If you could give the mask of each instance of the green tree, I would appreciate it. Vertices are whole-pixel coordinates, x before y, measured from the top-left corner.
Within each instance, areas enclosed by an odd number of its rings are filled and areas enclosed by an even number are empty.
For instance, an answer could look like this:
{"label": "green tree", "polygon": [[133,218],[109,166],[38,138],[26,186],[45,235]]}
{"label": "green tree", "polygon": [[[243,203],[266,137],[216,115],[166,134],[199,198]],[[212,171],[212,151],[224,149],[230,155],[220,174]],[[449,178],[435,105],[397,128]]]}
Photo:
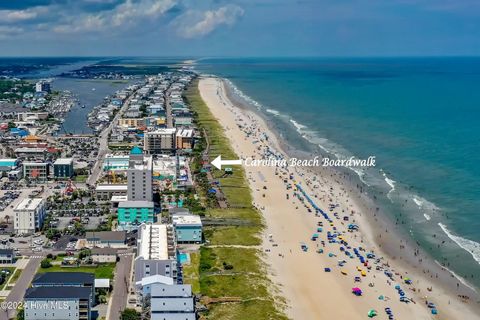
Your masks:
{"label": "green tree", "polygon": [[91,250],[89,249],[82,249],[79,254],[79,259],[82,259],[87,257],[91,255]]}
{"label": "green tree", "polygon": [[121,320],[140,320],[141,318],[141,314],[139,313],[134,309],[126,308],[121,314]]}
{"label": "green tree", "polygon": [[46,268],[50,268],[52,265],[49,259],[46,258],[42,260],[41,263],[41,268],[46,269]]}
{"label": "green tree", "polygon": [[23,308],[19,308],[17,311],[17,313],[16,320],[24,320],[25,318],[24,310]]}

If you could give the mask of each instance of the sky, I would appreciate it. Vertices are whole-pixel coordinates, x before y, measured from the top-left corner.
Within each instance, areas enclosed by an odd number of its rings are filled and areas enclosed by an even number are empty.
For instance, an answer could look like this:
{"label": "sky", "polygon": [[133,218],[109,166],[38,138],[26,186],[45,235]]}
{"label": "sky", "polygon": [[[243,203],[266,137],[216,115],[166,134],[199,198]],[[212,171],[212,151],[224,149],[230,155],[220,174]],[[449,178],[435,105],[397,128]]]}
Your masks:
{"label": "sky", "polygon": [[480,55],[480,0],[230,0],[0,0],[0,56],[245,56],[439,56]]}

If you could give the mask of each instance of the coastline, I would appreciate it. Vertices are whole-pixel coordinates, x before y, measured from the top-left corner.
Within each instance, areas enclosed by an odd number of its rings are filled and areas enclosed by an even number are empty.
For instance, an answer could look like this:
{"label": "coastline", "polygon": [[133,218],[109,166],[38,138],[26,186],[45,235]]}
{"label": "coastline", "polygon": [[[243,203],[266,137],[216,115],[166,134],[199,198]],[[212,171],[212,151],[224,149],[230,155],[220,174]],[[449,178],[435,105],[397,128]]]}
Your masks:
{"label": "coastline", "polygon": [[[359,304],[357,298],[353,296],[349,290],[353,285],[351,279],[355,273],[354,263],[348,263],[344,268],[349,268],[347,280],[338,275],[338,279],[331,279],[323,273],[322,266],[334,266],[336,260],[314,252],[300,253],[298,242],[303,241],[310,245],[309,236],[316,220],[312,214],[308,215],[299,212],[291,202],[278,200],[279,204],[273,202],[267,193],[265,198],[253,191],[256,206],[267,209],[262,210],[267,226],[264,236],[264,249],[270,249],[272,253],[266,254],[266,260],[275,274],[274,281],[278,282],[290,304],[288,315],[294,318],[312,319],[319,313],[338,317],[339,311],[331,307],[343,301],[341,313],[346,317],[355,317],[364,318],[369,308],[375,308],[380,312],[386,306],[372,295],[368,298],[369,307],[364,301]],[[306,172],[299,169],[295,174],[309,193],[316,194],[315,200],[320,207],[327,209],[329,197],[334,197],[347,208],[355,211],[354,219],[357,219],[362,231],[354,236],[356,241],[367,243],[376,253],[385,251],[394,252],[396,257],[398,251],[407,250],[390,247],[389,243],[397,243],[402,241],[393,231],[388,234],[389,241],[383,237],[381,251],[374,245],[377,240],[371,234],[378,234],[379,227],[372,224],[370,220],[379,220],[375,215],[359,214],[369,212],[368,204],[363,206],[356,203],[365,195],[356,189],[350,175],[340,174],[333,170],[320,170],[324,172]],[[392,270],[405,269],[414,280],[416,288],[422,287],[420,292],[407,291],[409,296],[415,297],[416,306],[400,303],[389,285],[380,278],[383,274],[375,271],[368,275],[368,280],[375,283],[373,291],[378,293],[384,292],[393,299],[388,303],[397,318],[430,318],[429,310],[419,302],[426,293],[439,307],[440,314],[437,318],[451,319],[472,312],[454,296],[448,295],[447,290],[437,289],[437,283],[432,293],[425,290],[430,284],[429,279],[413,268],[409,271],[408,264],[390,258],[388,264],[396,266]],[[241,117],[246,117],[254,121],[269,137],[268,144],[274,146],[275,150],[282,152],[289,149],[272,132],[262,117],[250,110],[233,105],[228,99],[224,84],[217,79],[209,78],[200,80],[200,91],[204,100],[224,127],[236,152],[243,156],[248,151],[259,152],[255,146],[242,143],[242,133],[234,123]],[[268,168],[247,169],[251,190],[261,190],[257,176],[260,171],[268,183],[268,188],[285,194],[283,183],[275,180],[275,172]],[[323,195],[316,189],[311,187],[312,182],[302,177],[313,174],[321,178]],[[296,232],[286,235],[281,231],[292,222],[292,218],[298,218]],[[267,234],[272,234],[275,240],[279,242],[278,257],[267,238]],[[325,301],[312,300],[312,297],[323,296],[322,292],[325,287],[332,288],[329,292],[332,297],[325,297]],[[305,277],[292,275],[296,270],[297,259],[304,262],[300,268]],[[334,186],[339,194],[330,194],[327,187]],[[339,268],[334,267],[332,271],[338,273]],[[286,247],[290,254],[285,253]],[[216,91],[211,88],[216,85]],[[221,111],[226,108],[229,112]],[[361,284],[366,288],[366,283]]]}
{"label": "coastline", "polygon": [[[387,214],[390,208],[377,201],[376,196],[380,196],[384,193],[370,193],[362,184],[369,186],[356,171],[345,167],[319,167],[308,168],[309,173],[331,177],[330,183],[341,183],[348,189],[351,197],[356,201],[356,205],[366,214],[360,217],[366,228],[374,227],[366,234],[371,236],[372,230],[376,232],[376,237],[369,237],[370,243],[385,256],[395,260],[410,272],[414,273],[427,280],[433,280],[445,291],[454,292],[458,295],[465,295],[469,297],[471,302],[480,303],[480,290],[445,265],[439,262],[420,246],[401,225],[404,218]],[[302,158],[311,158],[319,154],[323,156],[329,156],[330,152],[321,147],[321,153],[312,153],[301,150],[291,145],[287,140],[283,139],[283,135],[268,118],[267,114],[261,111],[261,105],[242,93],[239,100],[235,90],[239,90],[229,79],[222,79],[226,97],[237,107],[258,117],[273,135],[280,137],[277,141],[278,148],[289,158],[293,157]],[[450,237],[441,223],[440,227],[446,234],[437,236],[437,246],[446,241],[454,242],[464,250],[466,250]],[[395,181],[389,179],[382,170],[380,170],[391,188],[389,193],[395,189]],[[290,119],[297,129],[301,125]],[[476,305],[476,310],[480,314],[480,305]],[[266,112],[276,114],[267,108]],[[418,199],[412,199],[417,205]]]}

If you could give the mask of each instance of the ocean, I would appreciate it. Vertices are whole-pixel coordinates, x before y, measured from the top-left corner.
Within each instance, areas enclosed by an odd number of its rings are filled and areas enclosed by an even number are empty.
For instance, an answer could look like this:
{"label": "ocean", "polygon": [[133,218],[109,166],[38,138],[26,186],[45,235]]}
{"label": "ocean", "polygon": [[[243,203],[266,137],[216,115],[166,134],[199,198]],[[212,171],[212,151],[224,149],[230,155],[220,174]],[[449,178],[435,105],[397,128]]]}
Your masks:
{"label": "ocean", "polygon": [[289,145],[306,152],[342,158],[355,157],[365,159],[371,156],[376,156],[376,167],[354,171],[391,220],[397,222],[406,233],[436,260],[476,287],[480,288],[480,161],[480,58],[294,58],[284,59],[250,58],[246,59],[200,59],[194,68],[201,73],[212,74],[228,79],[234,91],[265,116]]}

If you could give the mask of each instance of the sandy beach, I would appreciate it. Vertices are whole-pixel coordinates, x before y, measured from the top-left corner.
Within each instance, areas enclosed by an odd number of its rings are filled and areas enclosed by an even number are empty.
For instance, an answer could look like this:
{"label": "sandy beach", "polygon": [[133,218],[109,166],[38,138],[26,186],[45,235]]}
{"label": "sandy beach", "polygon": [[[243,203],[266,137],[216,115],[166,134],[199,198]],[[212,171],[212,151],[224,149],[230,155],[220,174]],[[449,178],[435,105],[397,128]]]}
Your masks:
{"label": "sandy beach", "polygon": [[[370,310],[377,310],[377,319],[389,319],[385,309],[390,307],[394,319],[478,319],[477,310],[473,308],[473,301],[467,302],[458,296],[468,292],[461,284],[453,291],[451,286],[456,284],[456,278],[440,286],[436,280],[440,271],[442,277],[448,277],[445,270],[430,264],[426,273],[425,268],[412,266],[406,259],[401,261],[389,258],[385,251],[392,249],[388,244],[398,244],[397,251],[408,248],[408,244],[396,238],[395,234],[386,230],[382,233],[371,222],[380,218],[373,212],[367,212],[368,208],[358,202],[359,197],[351,194],[357,191],[346,185],[341,178],[331,174],[320,174],[309,169],[268,166],[244,167],[253,195],[255,205],[261,212],[265,220],[266,228],[263,236],[263,249],[272,280],[280,289],[288,304],[287,315],[293,319],[365,319]],[[223,127],[236,153],[243,159],[250,157],[258,159],[287,157],[281,148],[281,144],[262,119],[253,112],[234,106],[228,98],[222,80],[215,78],[202,78],[199,83],[200,95]],[[312,205],[307,201],[306,195],[330,217],[331,223],[320,214],[316,215]],[[376,255],[368,260],[366,265],[361,263],[354,253],[354,249],[364,258],[370,253]],[[327,238],[327,231],[335,235],[336,243],[330,243]],[[427,303],[433,303],[439,315],[433,315]],[[362,295],[356,296],[351,292],[356,286],[362,290]],[[409,299],[409,303],[400,301],[401,291]],[[412,262],[421,253],[411,250]],[[359,230],[349,230],[349,224],[358,225]],[[319,233],[316,241],[311,240],[313,233]],[[302,242],[309,248],[306,252],[301,249]],[[410,278],[412,283],[406,284],[406,278]],[[330,268],[330,272],[325,272],[325,268]],[[305,193],[300,192],[299,185]]]}

